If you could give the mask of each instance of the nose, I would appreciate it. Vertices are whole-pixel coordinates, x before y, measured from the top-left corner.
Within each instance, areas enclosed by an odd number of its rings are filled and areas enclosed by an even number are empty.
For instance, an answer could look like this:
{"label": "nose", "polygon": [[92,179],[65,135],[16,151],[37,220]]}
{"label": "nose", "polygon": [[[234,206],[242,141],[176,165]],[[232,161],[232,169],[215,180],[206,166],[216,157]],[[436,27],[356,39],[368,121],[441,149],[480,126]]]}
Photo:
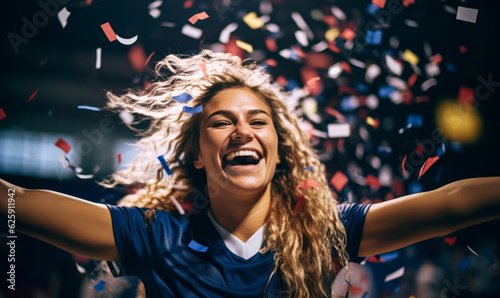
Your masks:
{"label": "nose", "polygon": [[249,141],[253,139],[254,137],[253,132],[248,124],[239,122],[241,123],[236,125],[235,131],[231,134],[231,139],[237,141]]}

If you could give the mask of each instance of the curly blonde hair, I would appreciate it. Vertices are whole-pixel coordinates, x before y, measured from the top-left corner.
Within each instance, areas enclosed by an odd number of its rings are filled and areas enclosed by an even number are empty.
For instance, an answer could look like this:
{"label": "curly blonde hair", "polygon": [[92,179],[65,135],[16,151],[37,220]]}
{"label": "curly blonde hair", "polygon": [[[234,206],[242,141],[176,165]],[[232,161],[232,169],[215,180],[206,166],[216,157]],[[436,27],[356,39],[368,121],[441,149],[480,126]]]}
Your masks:
{"label": "curly blonde hair", "polygon": [[[312,297],[329,296],[329,288],[335,274],[333,265],[335,256],[341,266],[347,267],[348,261],[346,250],[346,233],[335,208],[336,202],[327,184],[324,169],[304,132],[300,128],[296,116],[288,111],[285,100],[288,95],[276,84],[272,82],[272,77],[262,67],[231,55],[204,50],[198,54],[190,57],[169,55],[157,64],[156,73],[159,79],[142,92],[130,91],[126,95],[118,96],[108,92],[108,108],[115,111],[125,110],[139,116],[140,120],[127,125],[143,136],[134,145],[140,152],[129,168],[115,173],[112,177],[100,184],[109,187],[120,185],[140,185],[138,191],[123,198],[119,205],[151,208],[151,212],[147,213],[147,220],[152,221],[157,208],[174,213],[176,209],[173,199],[181,203],[194,203],[195,212],[209,205],[194,201],[197,192],[208,194],[205,170],[197,170],[193,164],[199,152],[199,123],[203,113],[191,114],[182,111],[182,104],[172,98],[186,92],[194,98],[186,104],[192,106],[205,105],[216,93],[229,88],[246,88],[254,92],[270,106],[274,124],[278,135],[280,163],[272,180],[272,199],[266,234],[267,238],[260,252],[273,251],[275,261],[275,267],[271,276],[280,273],[287,286],[287,294],[292,297]],[[293,214],[298,198],[295,186],[306,179],[318,181],[322,187],[302,190],[305,200],[304,208],[297,214]],[[163,154],[173,174],[165,180],[163,167],[156,158]],[[144,130],[137,129],[134,125],[143,120],[150,121],[149,126]],[[313,167],[314,171],[302,171],[309,166]]]}

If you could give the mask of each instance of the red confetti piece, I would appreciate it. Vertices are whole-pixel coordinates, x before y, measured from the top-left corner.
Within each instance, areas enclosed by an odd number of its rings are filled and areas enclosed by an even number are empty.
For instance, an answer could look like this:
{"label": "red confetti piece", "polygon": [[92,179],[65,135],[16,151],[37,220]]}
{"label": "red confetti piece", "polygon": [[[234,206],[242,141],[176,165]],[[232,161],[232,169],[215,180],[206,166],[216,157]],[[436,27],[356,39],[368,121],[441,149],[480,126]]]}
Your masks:
{"label": "red confetti piece", "polygon": [[272,67],[276,67],[277,65],[277,64],[276,60],[272,59],[267,59],[263,62],[266,64]]}
{"label": "red confetti piece", "polygon": [[316,181],[308,179],[306,179],[297,185],[297,188],[309,189],[313,187],[320,188],[320,184]]}
{"label": "red confetti piece", "polygon": [[348,65],[350,64],[344,61],[343,61],[340,63],[345,72],[350,73],[352,73],[352,70],[350,65]]}
{"label": "red confetti piece", "polygon": [[66,141],[59,137],[55,144],[56,146],[62,150],[67,154],[68,154],[71,149],[71,145],[69,145]]}
{"label": "red confetti piece", "polygon": [[408,80],[408,83],[409,87],[413,87],[413,86],[415,83],[418,77],[419,76],[415,73],[413,73]]}
{"label": "red confetti piece", "polygon": [[370,186],[376,189],[379,189],[381,186],[380,181],[374,176],[370,174],[371,175],[367,175],[366,179],[366,183]]}
{"label": "red confetti piece", "polygon": [[430,58],[431,62],[433,62],[435,64],[440,64],[438,63],[442,62],[442,58],[441,54],[437,54],[435,55]]}
{"label": "red confetti piece", "polygon": [[208,14],[204,11],[202,12],[194,15],[190,18],[189,19],[189,23],[190,21],[193,25],[194,24],[199,20],[203,20],[209,18]]}
{"label": "red confetti piece", "polygon": [[6,115],[3,109],[4,108],[0,108],[0,120],[1,120],[6,117]]}
{"label": "red confetti piece", "polygon": [[29,97],[28,102],[32,100],[36,95],[39,90],[38,88],[33,94]]}
{"label": "red confetti piece", "polygon": [[459,47],[459,51],[462,53],[464,53],[468,52],[468,48],[465,46],[463,45]]}
{"label": "red confetti piece", "polygon": [[421,169],[419,174],[418,181],[422,175],[439,159],[439,156],[435,156],[437,157],[429,157],[424,164]]}
{"label": "red confetti piece", "polygon": [[310,79],[306,82],[306,84],[308,88],[310,93],[313,93],[313,90],[317,89],[320,86],[318,86],[320,79],[319,77],[315,77]]}
{"label": "red confetti piece", "polygon": [[406,173],[404,165],[407,157],[405,154],[405,156],[402,163],[402,168],[404,176],[406,176]]}
{"label": "red confetti piece", "polygon": [[336,53],[341,53],[341,51],[339,47],[338,48],[334,42],[330,42],[328,47],[330,50]]}
{"label": "red confetti piece", "polygon": [[204,75],[205,76],[207,75],[207,71],[206,64],[203,62],[202,61],[199,65],[200,68]]}
{"label": "red confetti piece", "polygon": [[140,43],[136,45],[132,46],[128,52],[128,58],[130,62],[133,67],[137,72],[141,72],[144,70],[146,63],[146,55],[143,47]]}
{"label": "red confetti piece", "polygon": [[445,237],[444,240],[448,245],[453,246],[455,243],[457,239],[457,237]]}
{"label": "red confetti piece", "polygon": [[430,100],[431,99],[427,96],[418,96],[415,98],[415,102],[418,103],[425,102],[429,102]]}
{"label": "red confetti piece", "polygon": [[403,4],[406,8],[407,7],[411,4],[414,4],[415,2],[415,0],[403,0]]}
{"label": "red confetti piece", "polygon": [[332,178],[330,182],[335,189],[339,192],[342,190],[347,183],[348,181],[348,179],[341,171],[337,171],[333,177]]}
{"label": "red confetti piece", "polygon": [[[346,40],[353,40],[356,35],[355,31],[349,28],[345,28],[339,36]],[[386,1],[384,0],[383,0],[384,2]]]}
{"label": "red confetti piece", "polygon": [[119,153],[118,155],[117,153],[118,164],[122,163],[121,162],[121,153]]}
{"label": "red confetti piece", "polygon": [[464,86],[461,86],[459,90],[458,99],[458,103],[461,104],[462,104],[468,107],[472,107],[474,103],[474,91],[472,88]]}
{"label": "red confetti piece", "polygon": [[146,66],[152,57],[155,53],[155,51],[153,51],[148,57],[145,63],[144,62],[144,66]]}
{"label": "red confetti piece", "polygon": [[344,122],[345,118],[340,112],[330,107],[326,107],[326,109],[325,109],[327,113],[337,118],[340,122]]}
{"label": "red confetti piece", "polygon": [[297,200],[298,200],[294,210],[294,215],[296,215],[300,213],[300,212],[303,208],[305,201],[305,199],[301,191],[297,188],[296,190],[298,195]]}
{"label": "red confetti piece", "polygon": [[332,27],[336,24],[336,20],[333,15],[327,15],[323,17],[323,22],[327,24],[330,28]]}
{"label": "red confetti piece", "polygon": [[281,85],[286,87],[288,84],[288,82],[285,77],[281,76],[279,76],[276,78],[276,82],[280,84]]}
{"label": "red confetti piece", "polygon": [[378,256],[369,256],[367,260],[367,262],[380,263],[384,262],[383,259]]}
{"label": "red confetti piece", "polygon": [[185,1],[183,5],[184,9],[188,9],[191,8],[194,2],[193,0],[189,0]]}
{"label": "red confetti piece", "polygon": [[266,45],[266,46],[269,50],[269,51],[273,52],[277,51],[278,48],[276,43],[275,39],[271,38],[272,37],[267,37],[265,41]]}
{"label": "red confetti piece", "polygon": [[384,8],[386,1],[387,0],[372,0],[372,3],[377,6],[381,8]]}
{"label": "red confetti piece", "polygon": [[106,23],[101,25],[102,30],[103,30],[107,37],[110,42],[111,42],[117,39],[115,32],[114,32],[109,23],[110,22],[106,22]]}

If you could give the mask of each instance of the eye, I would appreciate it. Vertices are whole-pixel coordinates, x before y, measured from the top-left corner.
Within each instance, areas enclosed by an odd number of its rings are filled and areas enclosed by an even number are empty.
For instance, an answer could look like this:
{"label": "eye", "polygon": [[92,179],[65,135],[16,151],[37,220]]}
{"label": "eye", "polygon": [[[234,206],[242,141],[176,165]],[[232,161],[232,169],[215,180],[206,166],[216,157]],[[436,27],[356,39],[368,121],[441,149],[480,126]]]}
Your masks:
{"label": "eye", "polygon": [[226,126],[232,124],[227,121],[218,121],[214,123],[210,126],[213,127],[221,127]]}
{"label": "eye", "polygon": [[250,124],[253,125],[261,126],[263,125],[267,125],[267,122],[263,120],[257,120],[255,121],[254,121]]}

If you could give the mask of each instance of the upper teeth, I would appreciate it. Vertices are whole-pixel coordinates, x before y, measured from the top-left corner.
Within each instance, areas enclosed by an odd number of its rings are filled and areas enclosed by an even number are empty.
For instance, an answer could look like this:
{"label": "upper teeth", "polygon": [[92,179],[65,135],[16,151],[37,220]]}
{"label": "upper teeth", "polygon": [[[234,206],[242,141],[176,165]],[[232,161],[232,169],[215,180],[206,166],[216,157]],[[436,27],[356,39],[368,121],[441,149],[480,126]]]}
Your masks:
{"label": "upper teeth", "polygon": [[256,160],[260,159],[259,158],[258,154],[254,151],[247,150],[243,150],[241,151],[237,151],[228,153],[226,156],[226,158],[228,162],[232,160],[237,156],[250,156],[254,158]]}

